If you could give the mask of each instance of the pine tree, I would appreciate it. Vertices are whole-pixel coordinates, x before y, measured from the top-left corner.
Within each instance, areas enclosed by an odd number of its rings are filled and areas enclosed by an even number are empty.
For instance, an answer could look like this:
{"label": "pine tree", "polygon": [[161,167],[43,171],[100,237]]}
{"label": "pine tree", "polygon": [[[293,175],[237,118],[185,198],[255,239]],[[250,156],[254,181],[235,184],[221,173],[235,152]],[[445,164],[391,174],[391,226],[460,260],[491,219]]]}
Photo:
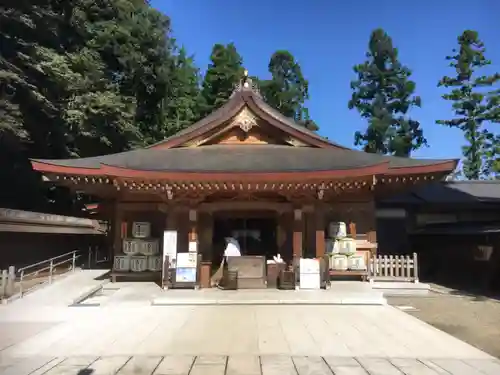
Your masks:
{"label": "pine tree", "polygon": [[349,109],[356,108],[363,118],[367,119],[368,123],[367,131],[355,133],[355,145],[361,145],[366,152],[408,157],[411,153],[427,144],[419,122],[410,118],[408,114],[412,107],[421,107],[421,98],[414,95],[416,85],[410,78],[412,73],[406,66],[402,65],[398,59],[398,51],[393,45],[391,37],[382,29],[375,29],[371,35],[367,55],[367,61],[354,67],[354,71],[357,75],[357,80],[351,82],[352,96],[348,104]]}
{"label": "pine tree", "polygon": [[210,59],[211,61],[205,74],[202,86],[201,95],[201,115],[205,116],[221,106],[227,101],[234,90],[235,85],[238,83],[242,76],[244,71],[242,58],[239,54],[234,44],[232,43],[227,45],[215,44],[213,47]]}
{"label": "pine tree", "polygon": [[498,137],[486,129],[484,125],[489,120],[493,120],[494,114],[494,100],[485,89],[489,88],[500,79],[498,74],[487,77],[477,73],[479,69],[491,64],[485,57],[485,48],[476,31],[466,30],[458,38],[458,49],[453,50],[453,55],[445,57],[457,74],[451,77],[445,75],[437,85],[452,89],[451,92],[443,95],[444,99],[453,102],[452,106],[456,117],[449,120],[438,120],[437,123],[448,127],[460,129],[464,134],[467,144],[462,148],[463,154],[463,171],[465,178],[474,180],[487,177],[498,169]]}

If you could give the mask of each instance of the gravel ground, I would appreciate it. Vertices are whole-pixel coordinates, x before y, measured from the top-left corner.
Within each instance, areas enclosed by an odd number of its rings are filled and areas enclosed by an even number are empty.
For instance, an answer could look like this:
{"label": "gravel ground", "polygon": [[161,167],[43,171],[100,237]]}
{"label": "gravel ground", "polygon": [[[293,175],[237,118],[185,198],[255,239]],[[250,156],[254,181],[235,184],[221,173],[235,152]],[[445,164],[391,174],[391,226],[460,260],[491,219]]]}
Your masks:
{"label": "gravel ground", "polygon": [[452,295],[432,293],[428,296],[421,296],[417,297],[407,296],[387,297],[388,302],[394,306],[411,306],[417,310],[402,310],[432,325],[437,328],[454,336],[500,359],[500,300],[460,295]]}

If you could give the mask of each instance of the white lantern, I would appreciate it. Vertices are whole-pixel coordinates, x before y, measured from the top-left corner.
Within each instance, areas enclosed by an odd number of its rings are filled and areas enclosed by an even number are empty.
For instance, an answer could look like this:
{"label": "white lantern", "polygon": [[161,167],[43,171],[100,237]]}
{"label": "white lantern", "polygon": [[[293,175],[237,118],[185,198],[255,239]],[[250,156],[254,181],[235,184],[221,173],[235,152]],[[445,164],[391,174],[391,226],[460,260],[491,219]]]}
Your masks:
{"label": "white lantern", "polygon": [[147,257],[143,256],[132,256],[130,259],[131,267],[130,267],[133,272],[142,272],[147,270],[148,265],[147,261]]}
{"label": "white lantern", "polygon": [[117,271],[129,271],[130,269],[130,257],[128,256],[115,256],[114,259],[114,264],[113,269]]}
{"label": "white lantern", "polygon": [[162,257],[160,256],[149,256],[148,259],[148,270],[155,272],[156,271],[161,271],[162,269]]}

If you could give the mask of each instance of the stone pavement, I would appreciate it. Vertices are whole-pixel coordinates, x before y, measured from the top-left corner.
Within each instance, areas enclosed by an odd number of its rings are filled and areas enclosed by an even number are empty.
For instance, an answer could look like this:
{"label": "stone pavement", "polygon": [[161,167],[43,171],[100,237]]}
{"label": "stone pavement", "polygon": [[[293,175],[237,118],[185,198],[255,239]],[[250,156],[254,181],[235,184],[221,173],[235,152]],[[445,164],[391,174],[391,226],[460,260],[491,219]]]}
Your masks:
{"label": "stone pavement", "polygon": [[92,357],[88,356],[67,358],[61,357],[52,358],[36,357],[25,360],[17,360],[0,365],[0,375],[7,375],[171,375],[437,375],[441,374],[466,375],[496,375],[500,373],[500,364],[493,360],[421,359],[381,358],[370,358],[302,356],[285,356],[273,355],[259,356],[245,355],[223,356],[176,356],[168,355],[166,356],[134,356]]}
{"label": "stone pavement", "polygon": [[[230,374],[252,375],[259,370],[264,374],[369,374],[374,375],[407,374],[500,374],[500,362],[485,353],[389,305],[358,306],[354,305],[208,305],[152,306],[149,301],[155,290],[145,287],[151,294],[144,300],[137,291],[143,289],[124,289],[103,306],[66,307],[53,296],[54,303],[45,302],[38,298],[29,303],[22,300],[0,307],[0,374],[28,375],[53,374],[89,375],[110,374],[150,374],[156,369],[155,374]],[[143,372],[134,372],[134,364],[139,364]],[[182,369],[176,368],[178,361],[189,367]]]}

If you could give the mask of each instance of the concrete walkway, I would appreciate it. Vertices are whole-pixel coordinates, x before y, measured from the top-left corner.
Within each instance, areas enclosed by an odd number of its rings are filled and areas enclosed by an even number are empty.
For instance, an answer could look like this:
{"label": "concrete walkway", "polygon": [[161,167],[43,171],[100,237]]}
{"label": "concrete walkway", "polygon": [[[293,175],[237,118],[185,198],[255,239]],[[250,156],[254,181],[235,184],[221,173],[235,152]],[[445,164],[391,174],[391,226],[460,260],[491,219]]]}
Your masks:
{"label": "concrete walkway", "polygon": [[440,374],[467,375],[496,375],[500,373],[500,363],[488,360],[472,360],[468,361],[431,359],[365,358],[340,357],[266,356],[236,355],[236,356],[148,356],[82,357],[65,357],[47,358],[39,357],[28,360],[18,360],[0,367],[0,374],[5,375],[81,375],[85,374],[98,375],[201,375],[389,375],[436,375]]}
{"label": "concrete walkway", "polygon": [[[31,298],[0,307],[0,374],[28,375],[55,374],[83,375],[116,374],[130,375],[231,374],[251,375],[256,374],[339,374],[376,375],[455,374],[459,375],[500,374],[500,362],[489,355],[389,305],[309,305],[305,304],[271,305],[210,305],[150,306],[151,297],[156,297],[157,290],[144,283],[142,288],[150,293],[141,299],[141,288],[121,289],[103,306],[68,307],[68,302],[92,283],[98,283],[97,274],[73,275],[33,294]],[[35,294],[43,292],[46,299]]]}
{"label": "concrete walkway", "polygon": [[[192,355],[281,355],[412,358],[491,359],[489,355],[390,306],[329,306],[325,305],[255,306],[217,306],[139,307],[133,306],[86,307],[66,308],[67,314],[61,321],[52,321],[53,325],[19,340],[14,340],[0,352],[0,358],[21,357],[71,357],[75,356]],[[48,317],[60,317],[54,309]],[[37,324],[51,323],[47,318]],[[25,316],[35,325],[34,317]],[[3,324],[13,324],[11,320]]]}
{"label": "concrete walkway", "polygon": [[110,280],[102,278],[109,270],[84,270],[80,269],[73,273],[69,273],[58,278],[52,284],[43,286],[39,289],[27,294],[15,303],[35,306],[67,306],[73,303],[74,300],[100,285]]}

